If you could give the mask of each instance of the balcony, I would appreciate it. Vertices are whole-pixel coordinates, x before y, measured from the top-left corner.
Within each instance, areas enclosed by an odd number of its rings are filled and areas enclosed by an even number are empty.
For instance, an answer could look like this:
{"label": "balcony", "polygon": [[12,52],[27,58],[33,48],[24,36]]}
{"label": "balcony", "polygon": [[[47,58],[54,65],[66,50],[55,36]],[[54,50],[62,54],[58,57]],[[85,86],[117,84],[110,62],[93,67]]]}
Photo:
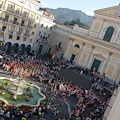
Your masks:
{"label": "balcony", "polygon": [[11,30],[9,32],[11,33],[15,32]]}
{"label": "balcony", "polygon": [[13,24],[19,25],[19,23],[17,21],[13,21]]}
{"label": "balcony", "polygon": [[6,22],[8,22],[8,19],[3,18],[2,20]]}
{"label": "balcony", "polygon": [[5,31],[6,29],[7,28],[2,28],[2,31]]}
{"label": "balcony", "polygon": [[25,36],[29,36],[29,34],[27,33],[25,33]]}
{"label": "balcony", "polygon": [[8,22],[8,19],[5,19],[6,22]]}
{"label": "balcony", "polygon": [[20,36],[22,32],[18,32],[18,33]]}
{"label": "balcony", "polygon": [[27,17],[27,15],[23,14],[23,17]]}
{"label": "balcony", "polygon": [[26,27],[32,29],[34,27],[30,26],[28,26]]}
{"label": "balcony", "polygon": [[23,13],[23,17],[26,18],[28,18],[28,15]]}
{"label": "balcony", "polygon": [[20,25],[23,27],[25,27],[25,25],[23,24]]}
{"label": "balcony", "polygon": [[19,15],[20,13],[21,12],[17,10],[13,12],[16,14]]}
{"label": "balcony", "polygon": [[13,13],[14,13],[14,10],[10,8],[7,8],[7,11]]}
{"label": "balcony", "polygon": [[34,21],[35,19],[31,17],[28,17],[29,20]]}
{"label": "balcony", "polygon": [[8,22],[13,23],[13,21],[11,20]]}

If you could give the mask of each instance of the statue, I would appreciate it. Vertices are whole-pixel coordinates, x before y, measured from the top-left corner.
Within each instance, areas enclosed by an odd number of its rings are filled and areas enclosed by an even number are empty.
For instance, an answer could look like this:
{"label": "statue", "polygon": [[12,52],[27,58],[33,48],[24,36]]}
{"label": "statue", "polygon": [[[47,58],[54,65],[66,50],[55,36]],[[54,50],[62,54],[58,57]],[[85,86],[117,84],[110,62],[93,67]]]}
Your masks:
{"label": "statue", "polygon": [[33,91],[31,89],[30,93],[30,97],[33,97]]}
{"label": "statue", "polygon": [[4,95],[5,94],[5,90],[2,90],[1,94]]}
{"label": "statue", "polygon": [[26,96],[26,101],[29,101],[29,96]]}
{"label": "statue", "polygon": [[30,87],[29,88],[28,86],[27,91],[30,91]]}
{"label": "statue", "polygon": [[15,100],[17,100],[17,95],[15,93],[13,96],[14,101]]}
{"label": "statue", "polygon": [[8,81],[7,80],[6,85],[9,85],[11,83]]}

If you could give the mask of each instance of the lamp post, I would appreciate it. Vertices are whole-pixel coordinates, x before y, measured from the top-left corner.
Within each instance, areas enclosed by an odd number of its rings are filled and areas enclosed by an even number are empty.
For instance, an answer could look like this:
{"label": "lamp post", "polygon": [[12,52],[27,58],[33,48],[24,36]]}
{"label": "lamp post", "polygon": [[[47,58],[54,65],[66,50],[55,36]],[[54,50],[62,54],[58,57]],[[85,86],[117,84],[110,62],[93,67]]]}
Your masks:
{"label": "lamp post", "polygon": [[5,40],[3,36],[3,42],[2,40],[3,44],[2,47],[2,51],[4,51],[4,46]]}

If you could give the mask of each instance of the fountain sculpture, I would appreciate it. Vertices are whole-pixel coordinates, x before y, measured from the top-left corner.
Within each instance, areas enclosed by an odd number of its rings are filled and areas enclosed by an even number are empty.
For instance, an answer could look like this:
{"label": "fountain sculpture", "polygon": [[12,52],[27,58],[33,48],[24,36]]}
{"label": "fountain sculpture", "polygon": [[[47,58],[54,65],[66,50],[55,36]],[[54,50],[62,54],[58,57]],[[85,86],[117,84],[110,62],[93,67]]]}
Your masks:
{"label": "fountain sculpture", "polygon": [[10,91],[14,94],[13,97],[14,100],[17,100],[17,95],[21,95],[24,94],[24,90],[23,90],[26,85],[21,76],[19,77],[17,77],[16,81],[13,82],[13,85],[17,87],[10,88]]}

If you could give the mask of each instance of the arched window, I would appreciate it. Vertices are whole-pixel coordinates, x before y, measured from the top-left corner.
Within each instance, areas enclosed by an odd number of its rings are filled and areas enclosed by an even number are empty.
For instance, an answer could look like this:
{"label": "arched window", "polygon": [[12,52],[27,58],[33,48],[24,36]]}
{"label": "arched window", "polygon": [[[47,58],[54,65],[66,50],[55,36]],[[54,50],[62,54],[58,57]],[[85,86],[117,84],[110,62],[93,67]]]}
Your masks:
{"label": "arched window", "polygon": [[106,41],[110,42],[112,36],[114,31],[114,29],[111,25],[111,27],[108,27],[104,37],[103,40]]}
{"label": "arched window", "polygon": [[79,48],[81,47],[77,44],[76,44],[73,46]]}

